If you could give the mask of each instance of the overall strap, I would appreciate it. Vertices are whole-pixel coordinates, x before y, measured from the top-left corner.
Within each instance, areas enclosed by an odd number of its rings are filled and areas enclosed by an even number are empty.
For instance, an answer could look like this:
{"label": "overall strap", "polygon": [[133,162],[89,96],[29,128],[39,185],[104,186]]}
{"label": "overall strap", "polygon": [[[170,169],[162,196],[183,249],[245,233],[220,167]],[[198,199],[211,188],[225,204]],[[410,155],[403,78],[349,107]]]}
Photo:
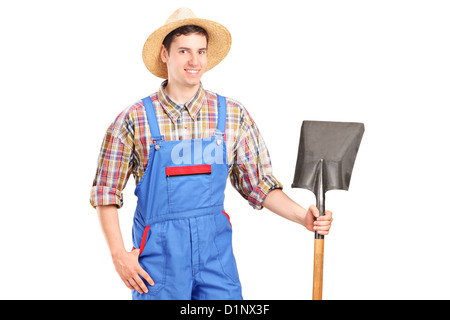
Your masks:
{"label": "overall strap", "polygon": [[152,137],[152,140],[156,140],[158,142],[162,140],[164,140],[164,138],[160,133],[159,127],[154,108],[152,101],[150,97],[147,97],[142,100],[143,101],[146,112],[147,117]]}
{"label": "overall strap", "polygon": [[225,132],[226,122],[226,109],[227,109],[225,97],[221,96],[217,94],[218,104],[218,119],[216,131],[216,135],[220,135],[223,136]]}

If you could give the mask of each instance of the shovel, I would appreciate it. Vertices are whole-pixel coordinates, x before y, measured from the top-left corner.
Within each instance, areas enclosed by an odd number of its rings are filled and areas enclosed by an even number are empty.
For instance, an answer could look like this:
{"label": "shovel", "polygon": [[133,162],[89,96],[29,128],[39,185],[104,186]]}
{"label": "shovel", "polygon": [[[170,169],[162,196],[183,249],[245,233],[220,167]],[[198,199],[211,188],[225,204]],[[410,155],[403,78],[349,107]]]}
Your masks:
{"label": "shovel", "polygon": [[[364,123],[342,122],[310,121],[303,121],[301,130],[299,147],[294,179],[292,186],[294,188],[304,188],[314,192],[316,199],[316,205],[319,210],[321,216],[325,214],[325,193],[329,190],[348,190],[353,167],[354,163],[364,131]],[[313,300],[322,300],[323,268],[324,246],[324,236],[320,235],[315,231],[314,252],[313,295]]]}

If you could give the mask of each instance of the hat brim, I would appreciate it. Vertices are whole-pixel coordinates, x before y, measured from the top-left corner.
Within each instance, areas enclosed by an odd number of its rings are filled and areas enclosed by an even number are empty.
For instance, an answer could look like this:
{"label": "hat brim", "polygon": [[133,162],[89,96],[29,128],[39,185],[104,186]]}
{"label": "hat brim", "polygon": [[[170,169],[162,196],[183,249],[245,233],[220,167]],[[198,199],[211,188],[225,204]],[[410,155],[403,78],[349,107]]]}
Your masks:
{"label": "hat brim", "polygon": [[231,34],[225,27],[220,24],[210,20],[197,18],[189,18],[176,21],[166,24],[152,33],[145,42],[142,55],[144,63],[147,68],[151,73],[160,78],[168,79],[168,76],[166,64],[161,61],[160,56],[161,46],[165,37],[174,30],[182,26],[189,25],[195,25],[203,28],[208,34],[207,64],[206,71],[210,70],[223,60],[227,55],[231,47]]}

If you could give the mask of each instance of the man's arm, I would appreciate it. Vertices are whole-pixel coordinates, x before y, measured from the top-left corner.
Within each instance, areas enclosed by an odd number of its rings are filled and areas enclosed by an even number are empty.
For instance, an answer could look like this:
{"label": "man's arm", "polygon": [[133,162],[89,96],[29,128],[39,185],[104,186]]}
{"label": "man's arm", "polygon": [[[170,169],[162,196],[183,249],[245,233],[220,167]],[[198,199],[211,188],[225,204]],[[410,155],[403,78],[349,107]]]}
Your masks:
{"label": "man's arm", "polygon": [[316,231],[322,235],[327,235],[330,229],[332,220],[332,211],[326,210],[324,216],[319,216],[319,211],[315,205],[311,205],[308,210],[305,209],[287,196],[281,189],[273,189],[268,193],[266,199],[262,202],[262,206],[275,213],[287,219],[305,226],[310,231]]}
{"label": "man's arm", "polygon": [[112,257],[115,268],[122,280],[128,288],[137,290],[139,293],[148,292],[148,290],[145,284],[140,277],[141,275],[150,285],[154,285],[153,281],[146,271],[141,267],[138,261],[139,254],[139,250],[137,249],[130,252],[127,252],[124,245],[119,223],[118,210],[115,205],[102,205],[96,207],[97,212],[100,224]]}

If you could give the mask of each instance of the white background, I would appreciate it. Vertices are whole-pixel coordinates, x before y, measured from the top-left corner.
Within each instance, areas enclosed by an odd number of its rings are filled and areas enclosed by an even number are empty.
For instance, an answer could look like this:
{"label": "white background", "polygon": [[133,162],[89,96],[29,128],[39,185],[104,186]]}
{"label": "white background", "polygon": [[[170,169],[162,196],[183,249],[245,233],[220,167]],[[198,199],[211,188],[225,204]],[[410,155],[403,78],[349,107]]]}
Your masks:
{"label": "white background", "polygon": [[[256,121],[270,151],[275,175],[285,185],[285,193],[305,207],[316,202],[311,191],[290,188],[294,173],[300,128],[303,120],[357,121],[365,123],[366,130],[356,161],[349,191],[331,191],[327,193],[327,208],[333,211],[335,220],[330,235],[325,239],[324,299],[449,299],[450,267],[448,230],[450,214],[447,204],[450,176],[449,162],[450,42],[450,4],[446,1],[165,1],[2,1],[0,5],[1,150],[0,299],[130,299],[130,293],[116,274],[94,210],[89,203],[89,195],[102,139],[107,127],[124,108],[157,90],[161,81],[146,70],[141,58],[142,47],[146,39],[178,7],[188,6],[200,17],[214,20],[226,26],[233,36],[233,46],[227,58],[203,78],[205,88],[236,99],[245,106]],[[311,299],[314,235],[305,229],[266,210],[254,211],[229,184],[226,193],[226,208],[231,217],[234,235],[233,243],[245,299]],[[131,177],[124,194],[125,206],[120,211],[122,230],[127,245],[131,250],[131,223],[135,204],[134,181]]]}

